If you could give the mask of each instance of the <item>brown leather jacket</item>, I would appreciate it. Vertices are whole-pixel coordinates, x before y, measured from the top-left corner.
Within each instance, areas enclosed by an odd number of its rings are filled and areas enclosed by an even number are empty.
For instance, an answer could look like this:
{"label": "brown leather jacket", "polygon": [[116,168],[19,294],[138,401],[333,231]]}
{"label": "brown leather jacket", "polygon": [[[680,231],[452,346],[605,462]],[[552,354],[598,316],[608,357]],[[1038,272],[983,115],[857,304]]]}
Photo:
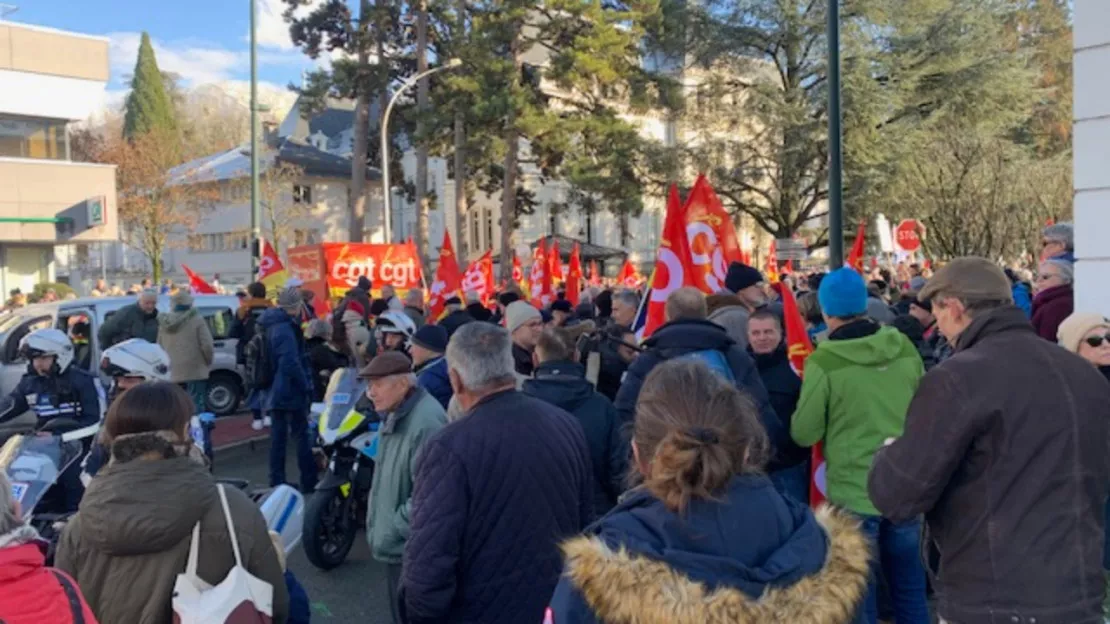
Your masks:
{"label": "brown leather jacket", "polygon": [[1105,533],[1104,509],[1110,489],[1110,386],[1095,367],[1057,345],[1039,338],[1019,308],[1009,306],[982,313],[958,338],[955,354],[924,375],[908,411],[904,436],[876,454],[869,476],[869,497],[884,516],[897,522],[925,513],[939,616],[958,624],[1102,623],[1101,604],[1105,588],[1102,561]]}

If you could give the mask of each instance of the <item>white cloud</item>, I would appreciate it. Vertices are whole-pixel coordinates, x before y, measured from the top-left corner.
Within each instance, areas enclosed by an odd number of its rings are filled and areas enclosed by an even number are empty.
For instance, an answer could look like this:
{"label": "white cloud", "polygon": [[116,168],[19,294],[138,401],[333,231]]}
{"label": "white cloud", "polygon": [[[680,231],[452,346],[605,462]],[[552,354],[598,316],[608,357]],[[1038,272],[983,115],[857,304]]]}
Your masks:
{"label": "white cloud", "polygon": [[[283,0],[261,0],[258,4],[257,39],[260,47],[291,51],[296,49],[289,34],[289,25],[285,20],[283,15],[287,5]],[[312,0],[305,6],[299,7],[294,14],[298,17],[304,17],[323,4],[325,0]]]}
{"label": "white cloud", "polygon": [[[246,52],[228,50],[216,45],[193,41],[182,41],[164,45],[156,39],[153,44],[159,68],[163,71],[178,74],[188,85],[226,80],[246,69],[247,57]],[[110,43],[110,60],[112,74],[118,79],[133,73],[141,38],[140,33],[130,32],[109,33]]]}

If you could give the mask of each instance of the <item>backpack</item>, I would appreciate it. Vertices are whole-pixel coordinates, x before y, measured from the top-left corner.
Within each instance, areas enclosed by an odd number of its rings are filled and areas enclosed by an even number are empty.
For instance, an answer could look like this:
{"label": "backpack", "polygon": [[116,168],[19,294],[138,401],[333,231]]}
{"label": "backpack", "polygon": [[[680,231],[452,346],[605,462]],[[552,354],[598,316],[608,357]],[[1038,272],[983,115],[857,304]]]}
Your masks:
{"label": "backpack", "polygon": [[724,353],[715,349],[706,349],[687,353],[678,358],[700,361],[707,365],[709,369],[731,383],[735,384],[736,380],[731,367]]}
{"label": "backpack", "polygon": [[256,331],[254,336],[250,338],[244,350],[244,377],[248,386],[253,389],[268,389],[274,382],[274,364],[272,360],[271,348],[268,338],[268,331]]}
{"label": "backpack", "polygon": [[176,577],[172,599],[173,619],[174,624],[270,624],[273,616],[273,585],[253,575],[244,567],[233,520],[229,509],[224,487],[221,483],[218,488],[227,529],[236,563],[222,581],[213,587],[198,576],[197,567],[200,536],[200,520],[193,529],[186,571]]}

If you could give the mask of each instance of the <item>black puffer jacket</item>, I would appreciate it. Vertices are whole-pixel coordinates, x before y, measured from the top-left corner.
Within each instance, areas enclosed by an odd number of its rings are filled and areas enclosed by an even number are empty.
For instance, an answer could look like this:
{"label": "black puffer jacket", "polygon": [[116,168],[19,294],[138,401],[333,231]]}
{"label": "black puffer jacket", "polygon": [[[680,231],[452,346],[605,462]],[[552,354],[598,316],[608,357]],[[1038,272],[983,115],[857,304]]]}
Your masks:
{"label": "black puffer jacket", "polygon": [[620,421],[612,402],[593,388],[585,378],[585,368],[576,363],[565,361],[543,363],[534,371],[534,379],[526,380],[521,390],[526,394],[560,407],[570,413],[579,421],[585,434],[591,457],[594,477],[594,513],[599,517],[608,512],[616,503],[623,490],[623,480],[626,472],[629,449],[622,438]]}
{"label": "black puffer jacket", "polygon": [[723,353],[729,365],[737,387],[750,395],[759,409],[761,418],[776,456],[768,468],[772,471],[781,467],[777,452],[790,443],[788,430],[784,428],[769,401],[767,392],[751,357],[732,340],[721,326],[707,320],[683,319],[668,323],[659,328],[644,344],[644,351],[629,367],[619,391],[615,403],[622,422],[633,422],[635,405],[646,377],[659,364],[667,360],[687,356],[696,352],[715,350]]}

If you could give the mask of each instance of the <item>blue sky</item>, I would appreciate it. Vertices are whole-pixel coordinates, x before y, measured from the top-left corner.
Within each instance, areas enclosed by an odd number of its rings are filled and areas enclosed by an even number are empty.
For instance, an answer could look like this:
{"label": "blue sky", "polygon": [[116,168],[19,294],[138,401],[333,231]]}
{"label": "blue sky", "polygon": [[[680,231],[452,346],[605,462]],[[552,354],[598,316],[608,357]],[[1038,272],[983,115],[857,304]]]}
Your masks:
{"label": "blue sky", "polygon": [[[109,37],[111,41],[112,80],[108,91],[117,92],[127,88],[121,77],[133,70],[140,32],[146,30],[153,38],[160,68],[180,74],[187,85],[226,80],[247,80],[249,76],[248,46],[249,4],[247,0],[2,0],[20,7],[7,20]],[[280,0],[259,0],[260,79],[281,86],[300,80],[301,71],[329,61],[313,61],[291,45],[286,25],[280,16],[285,4]]]}

